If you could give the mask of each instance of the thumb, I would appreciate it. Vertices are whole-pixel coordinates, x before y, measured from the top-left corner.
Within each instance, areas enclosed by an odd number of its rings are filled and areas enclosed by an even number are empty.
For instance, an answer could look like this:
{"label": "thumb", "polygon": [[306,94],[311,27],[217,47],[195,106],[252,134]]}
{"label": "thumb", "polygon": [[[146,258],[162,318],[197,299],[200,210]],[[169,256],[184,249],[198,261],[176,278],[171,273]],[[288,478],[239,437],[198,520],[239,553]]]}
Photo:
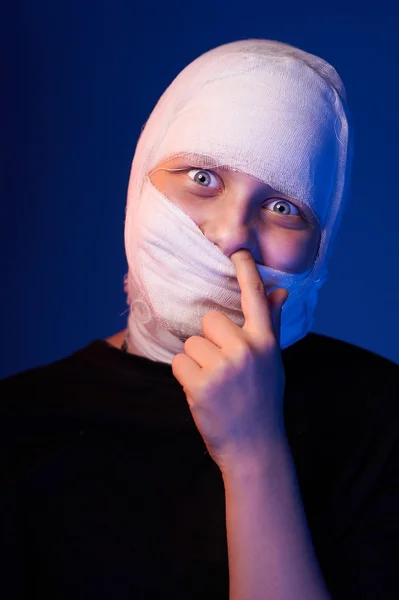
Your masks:
{"label": "thumb", "polygon": [[282,288],[278,288],[271,293],[268,297],[269,305],[271,313],[272,320],[274,333],[277,341],[280,345],[280,340],[281,318],[282,308],[286,301],[289,295],[289,293],[286,289]]}

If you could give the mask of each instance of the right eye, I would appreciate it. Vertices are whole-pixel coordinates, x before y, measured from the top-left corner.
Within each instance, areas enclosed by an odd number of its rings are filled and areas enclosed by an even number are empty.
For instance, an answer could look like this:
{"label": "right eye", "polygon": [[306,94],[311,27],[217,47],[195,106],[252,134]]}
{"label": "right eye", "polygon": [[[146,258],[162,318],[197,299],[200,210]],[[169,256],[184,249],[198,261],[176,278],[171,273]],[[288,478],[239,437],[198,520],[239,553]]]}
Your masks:
{"label": "right eye", "polygon": [[204,187],[211,187],[212,177],[216,188],[219,189],[220,187],[216,174],[211,171],[207,170],[199,169],[191,169],[186,173],[193,181]]}

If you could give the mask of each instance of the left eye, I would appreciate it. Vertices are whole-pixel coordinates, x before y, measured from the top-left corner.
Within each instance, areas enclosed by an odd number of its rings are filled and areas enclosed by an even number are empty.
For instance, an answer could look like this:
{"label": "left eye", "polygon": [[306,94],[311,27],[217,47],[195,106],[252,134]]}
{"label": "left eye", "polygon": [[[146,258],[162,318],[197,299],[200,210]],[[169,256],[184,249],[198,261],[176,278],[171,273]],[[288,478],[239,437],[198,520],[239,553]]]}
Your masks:
{"label": "left eye", "polygon": [[289,201],[285,200],[275,200],[266,204],[264,208],[270,209],[274,212],[284,215],[289,215],[293,214],[296,215],[300,215],[298,208],[294,204]]}
{"label": "left eye", "polygon": [[[187,173],[189,177],[202,186],[209,187],[212,182],[212,177],[216,187],[218,187],[218,181],[215,176],[211,171],[198,169],[190,169]],[[195,173],[196,174],[193,176],[189,174]]]}

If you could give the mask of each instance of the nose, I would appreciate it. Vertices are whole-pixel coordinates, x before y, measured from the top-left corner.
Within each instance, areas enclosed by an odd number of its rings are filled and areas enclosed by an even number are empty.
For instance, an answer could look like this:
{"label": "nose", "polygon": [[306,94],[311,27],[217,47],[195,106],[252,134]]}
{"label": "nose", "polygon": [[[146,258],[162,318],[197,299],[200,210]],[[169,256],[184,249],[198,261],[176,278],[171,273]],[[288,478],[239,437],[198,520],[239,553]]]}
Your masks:
{"label": "nose", "polygon": [[236,209],[225,213],[219,217],[208,223],[207,227],[200,228],[203,234],[228,257],[240,249],[245,249],[249,251],[253,257],[255,261],[262,264],[260,252],[255,229],[248,221],[248,215]]}

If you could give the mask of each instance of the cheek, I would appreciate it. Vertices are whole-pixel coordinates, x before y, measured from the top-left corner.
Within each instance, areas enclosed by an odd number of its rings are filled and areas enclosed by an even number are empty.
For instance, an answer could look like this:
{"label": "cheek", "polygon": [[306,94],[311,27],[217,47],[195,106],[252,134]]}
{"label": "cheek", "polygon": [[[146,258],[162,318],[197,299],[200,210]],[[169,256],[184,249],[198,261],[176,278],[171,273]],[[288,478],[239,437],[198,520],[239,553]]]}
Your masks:
{"label": "cheek", "polygon": [[264,264],[272,268],[295,274],[300,273],[311,267],[316,257],[319,245],[320,236],[319,232],[312,229],[301,230],[285,229],[280,227],[268,232],[262,237],[261,244],[261,250]]}
{"label": "cheek", "polygon": [[184,212],[198,225],[204,217],[204,213],[203,206],[201,206],[201,200],[204,201],[202,198],[198,198],[196,203],[194,198],[188,198],[181,186],[177,185],[176,180],[170,173],[160,170],[151,174],[150,179],[152,183],[159,191]]}

